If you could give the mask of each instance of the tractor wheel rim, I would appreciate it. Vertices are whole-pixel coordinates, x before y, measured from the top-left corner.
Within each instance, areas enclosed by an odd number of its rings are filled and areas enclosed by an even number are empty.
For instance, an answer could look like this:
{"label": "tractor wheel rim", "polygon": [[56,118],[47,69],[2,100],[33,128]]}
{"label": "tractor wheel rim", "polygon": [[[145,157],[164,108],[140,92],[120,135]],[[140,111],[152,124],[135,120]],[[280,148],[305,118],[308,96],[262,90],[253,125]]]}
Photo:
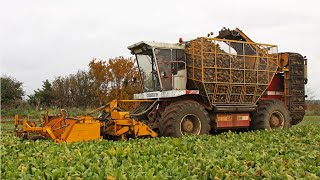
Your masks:
{"label": "tractor wheel rim", "polygon": [[274,129],[277,128],[283,128],[284,126],[284,117],[282,113],[278,111],[274,111],[271,115],[269,121],[270,127]]}
{"label": "tractor wheel rim", "polygon": [[199,118],[196,115],[192,114],[187,114],[181,119],[180,126],[180,131],[182,135],[192,134],[195,135],[199,135],[201,131],[201,122]]}

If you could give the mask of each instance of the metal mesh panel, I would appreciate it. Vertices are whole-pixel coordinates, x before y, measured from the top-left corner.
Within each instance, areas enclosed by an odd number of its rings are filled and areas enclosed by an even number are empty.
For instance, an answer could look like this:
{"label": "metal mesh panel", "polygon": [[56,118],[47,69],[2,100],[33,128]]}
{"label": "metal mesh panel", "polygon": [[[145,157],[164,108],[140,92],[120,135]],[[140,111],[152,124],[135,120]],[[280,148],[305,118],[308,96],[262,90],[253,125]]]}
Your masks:
{"label": "metal mesh panel", "polygon": [[[202,83],[203,85],[200,94],[207,97],[212,104],[249,104],[256,103],[270,83],[277,69],[278,59],[277,50],[277,46],[239,41],[213,38],[197,38],[199,39],[192,40],[186,49],[187,59],[188,81],[192,81],[196,84]],[[190,88],[197,89],[199,85],[195,87]]]}

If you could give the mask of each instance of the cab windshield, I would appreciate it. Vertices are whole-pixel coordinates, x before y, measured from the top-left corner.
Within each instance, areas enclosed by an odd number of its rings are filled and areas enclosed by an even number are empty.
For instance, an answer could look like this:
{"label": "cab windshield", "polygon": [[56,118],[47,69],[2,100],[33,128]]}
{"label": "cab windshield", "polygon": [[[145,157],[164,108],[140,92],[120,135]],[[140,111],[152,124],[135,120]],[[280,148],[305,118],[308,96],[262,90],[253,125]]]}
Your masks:
{"label": "cab windshield", "polygon": [[152,54],[153,53],[148,53],[151,55],[145,54],[138,54],[136,55],[136,59],[138,64],[140,75],[142,83],[143,91],[144,92],[158,91],[161,90],[158,74],[156,66],[156,63]]}

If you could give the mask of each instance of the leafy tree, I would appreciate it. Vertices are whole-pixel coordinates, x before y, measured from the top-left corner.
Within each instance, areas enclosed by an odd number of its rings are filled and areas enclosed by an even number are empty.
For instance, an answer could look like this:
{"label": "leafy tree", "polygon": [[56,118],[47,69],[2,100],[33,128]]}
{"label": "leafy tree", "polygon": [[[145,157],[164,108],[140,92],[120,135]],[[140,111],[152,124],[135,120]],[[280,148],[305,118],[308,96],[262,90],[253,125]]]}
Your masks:
{"label": "leafy tree", "polygon": [[14,78],[9,76],[4,75],[2,76],[1,77],[1,104],[6,106],[7,105],[14,105],[18,102],[17,101],[21,100],[25,93],[22,86],[23,84],[22,82],[18,81]]}
{"label": "leafy tree", "polygon": [[89,71],[94,81],[95,85],[95,89],[96,95],[99,99],[100,103],[110,101],[114,99],[130,99],[134,93],[136,88],[133,84],[130,83],[131,79],[137,76],[138,74],[132,58],[125,58],[121,56],[113,59],[109,59],[108,63],[105,61],[93,59],[89,64]]}
{"label": "leafy tree", "polygon": [[102,60],[97,61],[95,57],[89,64],[89,73],[94,82],[93,86],[95,95],[98,99],[99,103],[102,104],[107,101],[107,97],[109,84],[111,79],[111,75],[109,71],[109,67],[107,66],[106,61],[102,61]]}
{"label": "leafy tree", "polygon": [[43,81],[42,89],[39,89],[35,90],[33,95],[28,95],[29,101],[30,102],[38,107],[40,106],[38,105],[43,105],[48,106],[53,105],[54,95],[53,97],[52,84],[48,81],[50,80],[47,80]]}
{"label": "leafy tree", "polygon": [[54,99],[54,104],[60,107],[72,106],[77,107],[86,107],[97,104],[97,99],[95,95],[95,91],[94,84],[93,80],[87,71],[85,71],[79,70],[77,73],[68,75],[69,76],[62,77],[60,76],[55,78],[53,82],[52,83],[52,88]]}
{"label": "leafy tree", "polygon": [[28,95],[28,100],[27,98],[28,103],[36,107],[37,110],[40,106],[40,99],[37,95],[36,97],[36,94],[30,94],[32,95]]}
{"label": "leafy tree", "polygon": [[131,58],[125,58],[121,56],[113,59],[109,59],[108,69],[111,76],[108,78],[111,78],[111,91],[109,94],[109,100],[117,98],[118,99],[131,99],[135,91],[136,87],[129,83],[133,79],[133,77],[137,77],[138,73],[136,68],[134,64],[134,60]]}
{"label": "leafy tree", "polygon": [[84,71],[79,71],[75,74],[73,74],[69,76],[70,80],[70,87],[71,97],[73,97],[73,103],[77,106],[87,107],[91,105],[91,104],[95,102],[95,99],[93,86],[93,82],[88,72]]}
{"label": "leafy tree", "polygon": [[134,65],[133,59],[129,58],[120,57],[109,59],[108,64],[106,61],[93,59],[89,64],[89,71],[80,70],[76,73],[64,77],[58,76],[51,83],[47,80],[43,82],[42,88],[35,90],[33,95],[29,95],[29,102],[38,107],[43,104],[47,106],[54,105],[60,107],[84,107],[95,106],[106,103],[114,99],[131,99],[137,88],[131,83],[131,79],[138,76],[137,70]]}
{"label": "leafy tree", "polygon": [[59,107],[61,107],[69,105],[69,98],[70,100],[69,93],[69,87],[70,87],[68,78],[67,77],[63,77],[59,76],[53,80],[52,85],[54,100],[54,104]]}

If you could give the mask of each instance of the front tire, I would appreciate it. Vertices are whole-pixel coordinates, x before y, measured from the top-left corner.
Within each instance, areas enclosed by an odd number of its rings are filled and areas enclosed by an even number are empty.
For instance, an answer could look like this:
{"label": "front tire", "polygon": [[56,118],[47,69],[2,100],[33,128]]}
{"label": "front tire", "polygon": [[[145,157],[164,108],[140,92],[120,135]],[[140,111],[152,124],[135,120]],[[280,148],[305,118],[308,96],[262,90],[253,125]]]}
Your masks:
{"label": "front tire", "polygon": [[257,130],[264,129],[268,129],[286,128],[290,128],[291,126],[291,118],[290,113],[288,109],[281,100],[263,100],[258,103],[258,106],[257,111],[252,114],[251,129]]}
{"label": "front tire", "polygon": [[162,115],[160,122],[160,132],[162,136],[181,137],[189,134],[193,135],[197,135],[208,134],[210,130],[210,119],[206,110],[198,103],[194,101],[190,100],[184,100],[186,101],[175,102],[166,107]]}

